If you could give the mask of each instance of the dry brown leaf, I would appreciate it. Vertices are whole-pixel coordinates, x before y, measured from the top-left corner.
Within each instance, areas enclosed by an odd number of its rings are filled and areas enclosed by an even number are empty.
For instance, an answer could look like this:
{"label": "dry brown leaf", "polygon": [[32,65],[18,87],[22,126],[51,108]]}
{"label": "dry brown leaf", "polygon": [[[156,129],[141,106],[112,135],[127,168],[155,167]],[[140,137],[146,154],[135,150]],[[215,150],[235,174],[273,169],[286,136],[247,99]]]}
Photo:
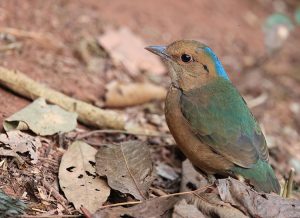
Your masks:
{"label": "dry brown leaf", "polygon": [[119,206],[119,207],[108,208],[100,210],[99,210],[91,217],[96,218],[107,218],[128,217],[140,218],[151,217],[171,217],[169,216],[168,216],[170,211],[176,203],[177,202],[181,199],[179,196],[172,196],[168,197],[163,197],[150,199],[132,207],[127,208]]}
{"label": "dry brown leaf", "polygon": [[138,141],[129,141],[124,143],[116,144],[111,144],[107,146],[102,146],[97,153],[96,158],[96,167],[97,173],[101,176],[106,176],[110,187],[123,193],[128,193],[132,195],[137,199],[146,199],[148,190],[153,180],[155,175],[154,168],[152,162],[150,158],[150,154],[149,147],[145,143]]}
{"label": "dry brown leaf", "polygon": [[273,194],[264,194],[258,193],[249,187],[242,183],[232,178],[226,179],[220,179],[217,186],[219,191],[220,197],[223,201],[229,203],[235,207],[243,211],[248,215],[252,217],[280,217],[284,218],[295,217],[300,217],[300,201],[295,199],[285,199],[277,195]]}
{"label": "dry brown leaf", "polygon": [[6,131],[9,131],[14,129],[25,130],[29,129],[35,133],[39,135],[51,135],[55,134],[59,132],[67,132],[71,131],[75,129],[77,125],[77,114],[72,112],[68,112],[56,105],[47,105],[45,99],[39,98],[33,102],[29,105],[11,116],[4,121],[3,125]]}
{"label": "dry brown leaf", "polygon": [[90,211],[94,212],[106,201],[110,193],[110,189],[104,180],[101,179],[97,176],[95,168],[95,155],[98,151],[86,143],[80,141],[76,141],[70,145],[68,149],[62,158],[59,170],[59,180],[60,186],[65,194],[68,200],[73,203],[76,209],[79,210],[82,205]]}
{"label": "dry brown leaf", "polygon": [[202,213],[202,212],[198,210],[196,206],[191,204],[188,204],[185,199],[183,199],[177,203],[174,207],[174,212],[173,210],[172,218],[205,218],[205,217]]}
{"label": "dry brown leaf", "polygon": [[107,85],[106,89],[107,91],[105,95],[105,106],[110,107],[126,107],[131,106],[138,105],[154,100],[161,100],[165,99],[167,92],[165,88],[149,83],[137,83],[123,84],[119,82],[113,81]]}
{"label": "dry brown leaf", "polygon": [[161,74],[166,72],[165,68],[161,62],[158,57],[149,55],[144,48],[146,47],[146,43],[139,37],[130,31],[128,28],[123,27],[117,30],[107,30],[103,35],[98,38],[99,44],[109,53],[112,58],[117,64],[121,64],[133,75],[138,75],[140,71],[148,71],[152,73]]}
{"label": "dry brown leaf", "polygon": [[4,134],[0,134],[0,156],[13,156],[17,158],[20,163],[24,162],[20,156],[17,154],[19,153],[23,154],[28,152],[30,156],[31,160],[32,163],[36,163],[38,159],[37,154],[37,150],[41,145],[41,143],[38,137],[34,137],[28,134],[22,132],[18,130],[13,130],[15,131],[11,131]]}

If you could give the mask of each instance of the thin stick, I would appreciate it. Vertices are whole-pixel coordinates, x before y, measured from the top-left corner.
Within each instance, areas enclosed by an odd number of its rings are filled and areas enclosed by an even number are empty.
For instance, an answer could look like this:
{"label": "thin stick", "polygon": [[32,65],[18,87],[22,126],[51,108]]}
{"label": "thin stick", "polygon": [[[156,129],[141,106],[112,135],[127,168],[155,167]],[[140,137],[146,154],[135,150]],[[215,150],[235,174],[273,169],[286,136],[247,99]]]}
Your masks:
{"label": "thin stick", "polygon": [[9,70],[0,66],[0,84],[8,88],[14,92],[33,100],[39,97],[45,98],[49,102],[57,105],[69,111],[76,112],[78,115],[78,120],[84,124],[95,127],[100,128],[125,129],[125,117],[121,114],[111,110],[104,110],[82,101],[77,100],[45,86],[33,80],[24,74],[18,71]]}
{"label": "thin stick", "polygon": [[112,204],[103,206],[102,206],[98,209],[111,208],[109,207],[123,206],[139,204],[145,202],[143,201],[131,201],[127,202],[124,202]]}
{"label": "thin stick", "polygon": [[[175,196],[179,196],[189,194],[196,194],[196,196],[201,198],[202,199],[197,193],[197,192],[206,190],[208,188],[212,186],[211,184],[200,188],[196,190],[183,192],[176,193],[170,194],[168,194],[161,196],[150,199],[151,200],[158,198],[165,198]],[[102,209],[107,208],[119,206],[131,205],[140,204],[146,201],[132,201],[130,202],[125,202],[119,203],[108,205],[103,206],[98,209]]]}
{"label": "thin stick", "polygon": [[103,129],[101,130],[96,130],[85,133],[82,134],[77,136],[76,139],[78,140],[92,136],[92,135],[105,133],[112,134],[120,134],[135,135],[140,136],[157,137],[171,137],[171,135],[170,134],[158,133],[154,133],[132,132],[124,130],[117,130]]}
{"label": "thin stick", "polygon": [[82,215],[22,215],[18,217],[25,218],[71,218],[78,217],[82,217]]}

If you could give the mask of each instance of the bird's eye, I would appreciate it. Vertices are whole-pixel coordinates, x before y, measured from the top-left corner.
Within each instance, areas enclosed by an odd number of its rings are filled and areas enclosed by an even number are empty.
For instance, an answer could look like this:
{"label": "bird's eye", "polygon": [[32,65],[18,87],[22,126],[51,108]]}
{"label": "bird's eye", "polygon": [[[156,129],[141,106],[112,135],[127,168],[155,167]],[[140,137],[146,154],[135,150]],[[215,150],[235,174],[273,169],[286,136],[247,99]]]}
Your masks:
{"label": "bird's eye", "polygon": [[182,53],[181,58],[182,61],[187,63],[188,62],[192,61],[192,57],[190,55],[186,54],[183,54]]}

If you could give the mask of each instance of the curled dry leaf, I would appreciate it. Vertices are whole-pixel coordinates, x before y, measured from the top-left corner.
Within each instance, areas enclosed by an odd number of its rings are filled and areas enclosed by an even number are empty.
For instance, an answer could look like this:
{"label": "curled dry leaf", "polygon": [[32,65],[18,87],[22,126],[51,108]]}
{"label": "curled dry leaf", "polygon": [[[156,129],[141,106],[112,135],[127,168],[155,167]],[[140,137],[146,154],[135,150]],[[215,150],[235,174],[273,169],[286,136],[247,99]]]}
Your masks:
{"label": "curled dry leaf", "polygon": [[117,64],[121,64],[133,75],[138,75],[140,71],[148,71],[153,73],[162,74],[166,72],[165,68],[161,62],[158,57],[152,56],[148,54],[144,48],[146,47],[146,43],[139,37],[134,34],[127,28],[124,27],[117,30],[107,30],[103,35],[98,38],[99,43],[109,54],[112,58]]}
{"label": "curled dry leaf", "polygon": [[114,81],[110,83],[106,86],[107,91],[105,95],[105,105],[108,107],[126,107],[131,106],[138,105],[154,100],[161,100],[165,99],[167,92],[165,88],[149,83],[137,83],[123,84],[119,82]]}
{"label": "curled dry leaf", "polygon": [[173,207],[181,198],[178,196],[172,196],[168,197],[163,197],[153,198],[145,201],[137,205],[128,208],[120,207],[122,206],[99,210],[91,217],[95,218],[107,218],[128,217],[142,218],[147,217],[170,217],[169,213]]}
{"label": "curled dry leaf", "polygon": [[59,132],[67,132],[71,131],[75,129],[77,125],[77,113],[68,112],[64,110],[58,106],[54,105],[48,105],[43,98],[39,98],[29,105],[5,120],[3,125],[5,130],[9,131],[13,129],[26,130],[30,129],[30,130],[39,135],[45,136],[46,135],[52,135]]}
{"label": "curled dry leaf", "polygon": [[23,160],[18,154],[19,153],[23,154],[28,152],[30,156],[31,160],[32,163],[36,163],[38,159],[37,154],[37,150],[41,145],[39,138],[31,136],[31,135],[23,133],[22,132],[18,130],[14,130],[14,131],[7,132],[6,134],[0,134],[0,156],[12,156],[16,157],[19,162],[21,163],[25,162]]}
{"label": "curled dry leaf", "polygon": [[128,193],[132,195],[137,199],[145,199],[147,196],[147,192],[154,178],[155,173],[154,171],[154,167],[150,158],[150,152],[148,147],[145,143],[138,141],[129,141],[124,143],[116,144],[111,144],[106,146],[102,146],[97,153],[96,158],[96,167],[97,173],[101,176],[106,176],[110,187],[123,193]]}
{"label": "curled dry leaf", "polygon": [[226,179],[220,179],[217,186],[219,193],[220,197],[224,202],[229,203],[235,207],[242,211],[251,217],[280,217],[284,218],[295,217],[300,217],[300,201],[295,199],[286,199],[274,194],[266,194],[258,193],[249,187],[242,183],[238,181],[231,178]]}
{"label": "curled dry leaf", "polygon": [[60,186],[65,194],[68,200],[73,203],[76,209],[79,210],[82,205],[90,211],[94,212],[106,201],[110,193],[110,189],[104,180],[100,179],[97,175],[95,169],[95,155],[97,150],[92,147],[84,142],[76,141],[70,145],[68,149],[62,158],[59,170],[59,180]]}

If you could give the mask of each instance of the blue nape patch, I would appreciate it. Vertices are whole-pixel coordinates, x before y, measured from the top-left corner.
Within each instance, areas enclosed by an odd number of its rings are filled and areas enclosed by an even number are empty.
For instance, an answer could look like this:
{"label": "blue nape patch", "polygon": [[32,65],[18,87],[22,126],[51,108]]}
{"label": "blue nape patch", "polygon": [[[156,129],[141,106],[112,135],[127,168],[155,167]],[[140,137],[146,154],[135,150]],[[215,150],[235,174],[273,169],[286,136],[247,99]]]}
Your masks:
{"label": "blue nape patch", "polygon": [[210,56],[213,60],[215,65],[216,71],[219,76],[224,78],[225,79],[230,80],[228,76],[221,63],[216,55],[209,47],[205,47],[204,49]]}

